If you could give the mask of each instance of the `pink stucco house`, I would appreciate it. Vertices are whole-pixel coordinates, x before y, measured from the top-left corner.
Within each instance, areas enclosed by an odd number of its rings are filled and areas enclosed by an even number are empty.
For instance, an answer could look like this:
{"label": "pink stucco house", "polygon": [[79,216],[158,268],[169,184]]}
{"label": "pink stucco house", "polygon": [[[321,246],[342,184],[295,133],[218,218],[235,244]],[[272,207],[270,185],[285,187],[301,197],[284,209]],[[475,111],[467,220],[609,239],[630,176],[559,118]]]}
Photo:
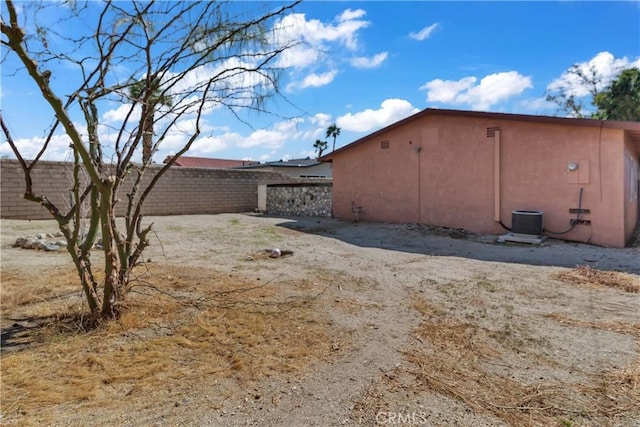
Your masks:
{"label": "pink stucco house", "polygon": [[640,123],[435,109],[427,109],[358,140],[319,159],[333,163],[333,213],[336,218],[353,219],[356,210],[361,220],[400,223],[417,223],[465,229],[472,232],[499,234],[506,232],[502,225],[511,227],[513,212],[542,212],[545,236],[615,247],[624,247],[639,223],[638,176],[640,149]]}

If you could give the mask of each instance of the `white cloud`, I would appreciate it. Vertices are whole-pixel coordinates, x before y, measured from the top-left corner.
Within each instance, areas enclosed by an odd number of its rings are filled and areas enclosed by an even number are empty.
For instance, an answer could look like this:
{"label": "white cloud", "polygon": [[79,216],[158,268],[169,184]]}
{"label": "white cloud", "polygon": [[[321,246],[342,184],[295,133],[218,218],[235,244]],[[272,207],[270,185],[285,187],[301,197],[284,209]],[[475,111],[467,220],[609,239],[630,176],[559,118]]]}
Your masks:
{"label": "white cloud", "polygon": [[[580,72],[587,77],[595,75],[597,80],[595,88],[599,91],[608,86],[615,77],[624,69],[634,67],[640,67],[640,57],[634,61],[631,61],[626,57],[616,59],[611,53],[605,51],[597,54],[590,61],[575,64]],[[590,94],[590,90],[594,86],[589,84],[569,69],[547,86],[547,90],[554,92],[561,91],[569,95],[580,97],[586,96]]]}
{"label": "white cloud", "polygon": [[364,16],[366,13],[363,9],[358,9],[354,10],[348,9],[338,16],[337,19],[339,22],[343,22],[358,19]]}
{"label": "white cloud", "polygon": [[277,66],[289,70],[289,81],[285,87],[288,92],[300,89],[325,86],[331,83],[339,71],[338,67],[348,60],[355,68],[373,68],[378,66],[387,59],[388,52],[379,53],[370,58],[360,54],[350,60],[346,58],[347,52],[355,52],[360,50],[359,41],[359,34],[361,30],[372,24],[364,19],[366,12],[362,9],[346,9],[329,22],[324,22],[318,19],[309,19],[304,13],[292,13],[279,20],[274,27],[273,36],[273,42],[278,45],[291,45],[277,58]]}
{"label": "white cloud", "polygon": [[321,127],[327,127],[330,125],[331,115],[323,113],[317,113],[309,119],[311,123],[317,125]]}
{"label": "white cloud", "polygon": [[366,132],[374,129],[378,129],[414,114],[420,110],[411,105],[408,101],[400,99],[388,99],[383,101],[380,108],[376,110],[369,109],[356,113],[349,113],[338,118],[336,122],[337,126],[346,131]]}
{"label": "white cloud", "polygon": [[273,149],[282,147],[286,141],[285,136],[280,132],[274,130],[260,129],[253,132],[247,137],[237,142],[237,146],[244,148],[261,147]]}
{"label": "white cloud", "polygon": [[388,52],[382,52],[370,58],[364,57],[356,57],[351,59],[351,65],[357,68],[374,68],[380,65],[386,60],[388,56]]}
{"label": "white cloud", "polygon": [[299,140],[306,144],[310,141],[314,141],[318,139],[322,139],[322,140],[326,139],[325,136],[328,125],[324,126],[303,130],[298,136],[298,140]]}
{"label": "white cloud", "polygon": [[557,104],[546,100],[546,97],[539,97],[541,98],[527,99],[517,102],[518,110],[526,113],[537,114],[549,115],[553,115],[554,111],[558,108]]}
{"label": "white cloud", "polygon": [[433,31],[439,27],[439,23],[435,23],[431,25],[424,28],[418,32],[411,32],[409,35],[410,38],[420,41],[422,41],[426,39],[430,36]]}
{"label": "white cloud", "polygon": [[349,21],[345,21],[340,23],[335,32],[337,37],[347,48],[351,50],[355,50],[358,46],[357,35],[358,30],[368,27],[369,23],[366,21],[351,20]]}
{"label": "white cloud", "polygon": [[457,81],[437,79],[431,81],[419,88],[427,90],[427,101],[432,102],[451,103],[455,103],[456,97],[462,92],[471,88],[477,79],[474,77],[466,77]]}
{"label": "white cloud", "polygon": [[[72,152],[70,148],[71,140],[66,133],[60,133],[52,136],[44,153],[41,158],[42,160],[57,161],[72,161]],[[34,137],[30,138],[20,138],[14,139],[14,143],[22,157],[29,160],[33,160],[42,148],[45,142],[45,137]],[[113,141],[115,134],[109,129],[99,124],[99,137],[102,143],[105,155],[109,156],[112,148],[108,143]],[[7,141],[0,144],[0,156],[16,158]],[[87,129],[85,125],[74,121],[74,125],[80,137],[86,144],[87,138]]]}
{"label": "white cloud", "polygon": [[[131,110],[131,103],[123,103],[115,109],[109,110],[105,112],[102,116],[103,123],[121,123],[127,116]],[[140,114],[140,108],[135,108],[129,119],[134,121],[139,120]]]}
{"label": "white cloud", "polygon": [[298,128],[299,124],[305,120],[301,118],[293,118],[291,119],[282,121],[277,123],[272,126],[274,130],[283,134],[294,135],[298,133]]}
{"label": "white cloud", "polygon": [[520,94],[525,90],[532,87],[531,78],[522,75],[514,71],[491,74],[482,78],[477,85],[477,77],[465,77],[457,81],[436,79],[426,83],[420,89],[427,90],[427,102],[437,102],[455,105],[467,105],[475,110],[487,110],[498,103]]}
{"label": "white cloud", "polygon": [[[58,161],[69,160],[71,151],[69,147],[71,140],[66,134],[54,135],[49,143],[47,150],[42,158],[43,160]],[[20,138],[13,141],[22,157],[29,160],[34,159],[44,144],[45,138],[37,137],[31,138]],[[15,157],[8,142],[4,142],[0,144],[0,156],[6,156],[11,158]]]}
{"label": "white cloud", "polygon": [[336,18],[335,24],[329,23],[326,24],[317,19],[307,20],[306,15],[301,13],[296,13],[290,14],[281,19],[274,27],[274,41],[278,44],[301,43],[311,49],[317,49],[322,50],[326,49],[325,42],[336,42],[352,50],[356,49],[358,45],[357,38],[357,32],[361,29],[368,27],[371,24],[367,21],[359,19],[365,15],[364,11],[359,9],[355,11],[348,9]]}
{"label": "white cloud", "polygon": [[213,135],[200,138],[194,143],[188,153],[194,153],[207,154],[212,153],[230,148],[249,148],[254,149],[258,148],[274,150],[282,147],[288,141],[297,138],[300,133],[297,126],[303,119],[292,119],[282,121],[275,124],[269,129],[258,129],[245,136],[235,132],[228,132],[218,135]]}
{"label": "white cloud", "polygon": [[[188,155],[210,157],[213,153],[241,149],[247,149],[250,153],[245,157],[257,158],[261,161],[272,160],[277,154],[278,150],[283,148],[286,143],[299,143],[305,147],[311,147],[310,131],[302,126],[306,120],[300,118],[287,119],[274,124],[270,128],[258,129],[246,135],[231,131],[227,131],[198,138],[189,150]],[[168,152],[173,153],[182,147],[188,137],[189,123],[185,123],[182,131],[170,133],[162,146],[162,151],[155,156],[155,161],[161,161]],[[318,113],[310,122],[314,120],[328,120],[328,116]],[[214,132],[219,129],[211,128]],[[317,130],[314,126],[313,133]],[[266,149],[268,153],[263,153]],[[236,154],[236,158],[241,157]]]}
{"label": "white cloud", "polygon": [[[257,55],[250,60],[238,57],[231,57],[223,61],[197,67],[185,73],[172,88],[171,93],[174,103],[171,110],[181,112],[196,113],[200,107],[204,91],[210,79],[215,78],[215,85],[209,90],[202,114],[206,114],[221,106],[216,102],[216,98],[225,98],[236,105],[247,106],[251,103],[252,96],[246,96],[267,91],[273,88],[273,82],[261,71],[248,71],[256,68],[259,63],[265,58],[261,55]],[[168,79],[175,78],[176,74],[164,76]]]}
{"label": "white cloud", "polygon": [[177,122],[171,131],[178,133],[182,133],[186,135],[190,136],[196,133],[196,130],[198,127],[201,133],[205,133],[213,131],[215,128],[208,123],[204,120],[200,120],[200,124],[194,116],[190,118],[181,120]]}
{"label": "white cloud", "polygon": [[332,70],[325,73],[320,74],[312,73],[308,75],[300,82],[293,82],[287,85],[286,91],[291,91],[295,89],[302,89],[310,87],[319,87],[324,86],[332,82],[337,74],[337,70]]}
{"label": "white cloud", "polygon": [[[203,156],[207,157],[213,153],[235,148],[251,149],[254,156],[256,149],[266,149],[273,150],[281,148],[288,141],[297,139],[301,133],[297,128],[303,119],[295,118],[276,123],[270,129],[258,129],[246,135],[231,131],[226,131],[220,134],[212,134],[200,137],[195,141],[189,150],[188,155]],[[172,131],[161,145],[162,153],[169,152],[174,152],[182,148],[193,131],[193,121],[185,121],[176,129]],[[207,130],[217,130],[212,127],[207,127]],[[160,153],[157,158],[164,157]],[[263,156],[259,159],[264,160]]]}
{"label": "white cloud", "polygon": [[320,50],[309,46],[300,44],[292,47],[283,51],[278,58],[278,66],[285,68],[291,67],[293,68],[302,69],[317,63],[321,55]]}
{"label": "white cloud", "polygon": [[[227,88],[239,95],[234,100],[235,104],[240,105],[244,102],[247,106],[252,99],[246,93],[260,92],[262,88],[268,88],[272,83],[262,73],[244,72],[236,72],[245,68],[253,68],[255,64],[234,57],[213,66],[209,65],[195,68],[184,75],[172,89],[174,104],[169,111],[169,107],[160,107],[161,112],[170,113],[163,117],[157,115],[158,120],[156,128],[156,134],[161,134],[164,126],[169,126],[178,114],[182,115],[182,120],[178,121],[169,131],[160,145],[161,152],[153,157],[157,160],[167,150],[180,150],[195,131],[195,118],[202,101],[202,88],[206,87],[206,82],[216,75],[220,76],[217,84],[223,91]],[[107,111],[101,116],[108,139],[103,138],[103,141],[115,142],[114,133],[108,126],[116,126],[125,119],[131,108],[131,104],[125,103],[112,110]],[[208,153],[222,150],[228,145],[228,140],[221,141],[209,136],[201,136],[194,144],[190,152]],[[221,107],[215,100],[217,93],[209,93],[210,98],[203,103],[202,115],[206,115]],[[129,119],[132,126],[136,125],[140,115],[140,110],[137,105],[132,115]],[[200,120],[200,130],[203,134],[214,130],[205,120]],[[259,61],[260,57],[256,57],[254,61]],[[166,78],[176,77],[172,75]]]}
{"label": "white cloud", "polygon": [[187,155],[203,156],[205,157],[210,154],[221,151],[225,150],[228,146],[227,140],[232,139],[233,135],[228,136],[224,135],[219,137],[207,136],[200,138],[194,142],[189,151]]}
{"label": "white cloud", "polygon": [[301,151],[300,151],[298,156],[295,157],[299,158],[316,158],[317,156],[317,151],[311,150],[303,150]]}

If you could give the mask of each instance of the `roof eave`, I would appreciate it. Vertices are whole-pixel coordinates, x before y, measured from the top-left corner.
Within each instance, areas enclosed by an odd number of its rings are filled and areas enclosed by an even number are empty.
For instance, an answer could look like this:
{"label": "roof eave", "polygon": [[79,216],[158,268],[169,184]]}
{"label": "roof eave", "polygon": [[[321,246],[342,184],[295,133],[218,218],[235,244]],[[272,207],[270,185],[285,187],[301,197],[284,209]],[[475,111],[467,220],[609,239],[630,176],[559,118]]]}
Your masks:
{"label": "roof eave", "polygon": [[320,162],[331,162],[335,155],[374,138],[383,133],[406,124],[427,115],[440,115],[485,118],[489,118],[497,120],[504,120],[556,124],[610,128],[619,129],[630,131],[640,131],[640,122],[618,121],[613,121],[583,118],[572,118],[549,116],[489,112],[427,108],[412,115],[389,125],[354,141],[318,159]]}

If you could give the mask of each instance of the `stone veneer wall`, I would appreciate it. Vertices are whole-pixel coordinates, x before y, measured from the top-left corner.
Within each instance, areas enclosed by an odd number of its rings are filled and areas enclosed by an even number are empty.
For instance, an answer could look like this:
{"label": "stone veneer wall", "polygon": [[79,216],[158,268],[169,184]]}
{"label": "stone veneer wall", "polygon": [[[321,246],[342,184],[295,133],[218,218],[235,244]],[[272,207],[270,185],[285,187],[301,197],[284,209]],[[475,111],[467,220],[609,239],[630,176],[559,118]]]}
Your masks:
{"label": "stone veneer wall", "polygon": [[[251,170],[173,167],[161,178],[145,202],[143,213],[149,215],[209,214],[254,211],[257,207],[257,185],[264,184],[291,182],[291,178],[279,173]],[[0,162],[0,217],[4,218],[33,220],[42,219],[51,219],[49,212],[40,205],[24,199],[24,176],[17,160],[3,159]],[[64,211],[65,201],[69,197],[71,164],[66,162],[57,162],[41,161],[32,174],[34,185],[34,193],[46,195]],[[122,215],[126,206],[127,184],[119,192],[121,201],[118,215]],[[145,178],[145,182],[149,182],[154,170],[163,167],[159,165],[151,167]]]}
{"label": "stone veneer wall", "polygon": [[313,183],[299,183],[271,184],[267,185],[267,213],[272,215],[295,216],[332,217],[332,182],[315,182]]}

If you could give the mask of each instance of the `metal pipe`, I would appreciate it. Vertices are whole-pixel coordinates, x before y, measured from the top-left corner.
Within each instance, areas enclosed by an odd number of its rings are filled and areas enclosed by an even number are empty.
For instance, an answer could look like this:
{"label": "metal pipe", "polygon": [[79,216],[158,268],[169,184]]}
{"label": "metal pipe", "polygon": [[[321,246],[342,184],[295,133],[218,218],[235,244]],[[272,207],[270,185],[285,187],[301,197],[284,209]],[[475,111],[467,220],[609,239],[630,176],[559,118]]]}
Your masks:
{"label": "metal pipe", "polygon": [[494,132],[494,220],[502,224],[501,217],[501,133],[500,129],[495,129]]}

